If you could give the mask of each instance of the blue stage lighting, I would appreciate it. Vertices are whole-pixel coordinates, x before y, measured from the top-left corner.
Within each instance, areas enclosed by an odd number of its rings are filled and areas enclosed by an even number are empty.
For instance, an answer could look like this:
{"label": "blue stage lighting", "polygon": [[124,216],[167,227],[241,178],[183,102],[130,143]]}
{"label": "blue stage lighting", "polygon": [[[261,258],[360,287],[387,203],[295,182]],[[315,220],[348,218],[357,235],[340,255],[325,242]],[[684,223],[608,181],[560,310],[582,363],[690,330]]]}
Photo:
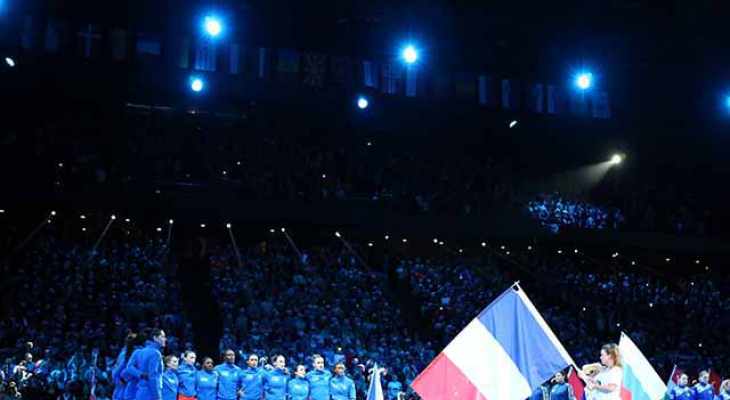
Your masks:
{"label": "blue stage lighting", "polygon": [[368,100],[364,97],[360,97],[359,99],[358,97],[357,104],[358,108],[362,109],[366,109],[367,108],[369,104]]}
{"label": "blue stage lighting", "polygon": [[417,61],[418,57],[418,53],[416,49],[411,45],[408,45],[403,51],[403,57],[406,63],[411,64],[415,63]]}
{"label": "blue stage lighting", "polygon": [[5,57],[5,61],[8,66],[12,68],[13,68],[17,65],[16,64],[13,58],[9,57]]}
{"label": "blue stage lighting", "polygon": [[730,95],[728,96],[726,96],[725,100],[725,104],[726,108],[730,111]]}
{"label": "blue stage lighting", "polygon": [[221,33],[222,29],[222,25],[220,21],[213,17],[205,17],[205,29],[208,34],[213,37],[217,37]]}
{"label": "blue stage lighting", "polygon": [[593,78],[591,73],[582,73],[580,74],[579,74],[576,80],[576,85],[582,90],[586,90],[590,88],[592,84],[592,78]]}
{"label": "blue stage lighting", "polygon": [[197,78],[193,78],[192,80],[191,78],[191,89],[195,92],[201,92],[204,87],[204,83],[201,79]]}

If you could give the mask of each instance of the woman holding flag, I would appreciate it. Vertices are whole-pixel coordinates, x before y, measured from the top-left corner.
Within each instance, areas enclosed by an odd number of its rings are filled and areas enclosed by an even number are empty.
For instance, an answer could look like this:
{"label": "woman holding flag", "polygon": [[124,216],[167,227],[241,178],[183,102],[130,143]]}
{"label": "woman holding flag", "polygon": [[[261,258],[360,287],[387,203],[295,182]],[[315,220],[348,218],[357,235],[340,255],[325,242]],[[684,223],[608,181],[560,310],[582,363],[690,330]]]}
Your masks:
{"label": "woman holding flag", "polygon": [[621,359],[618,345],[614,343],[610,343],[602,346],[600,359],[603,368],[599,374],[594,377],[591,377],[581,372],[580,376],[586,383],[586,388],[592,392],[594,400],[620,400],[620,394],[623,377]]}

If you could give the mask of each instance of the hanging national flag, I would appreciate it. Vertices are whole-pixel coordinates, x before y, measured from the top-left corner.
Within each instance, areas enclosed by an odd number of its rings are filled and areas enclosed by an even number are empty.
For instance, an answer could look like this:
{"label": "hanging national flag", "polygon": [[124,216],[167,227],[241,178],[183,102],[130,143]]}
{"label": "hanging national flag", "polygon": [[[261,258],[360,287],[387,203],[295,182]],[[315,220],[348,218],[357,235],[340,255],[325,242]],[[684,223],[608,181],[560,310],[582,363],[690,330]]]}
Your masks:
{"label": "hanging national flag", "polygon": [[304,62],[302,71],[304,76],[302,82],[303,85],[311,89],[318,90],[322,89],[324,85],[327,60],[325,55],[305,54],[303,58]]}
{"label": "hanging national flag", "polygon": [[670,395],[675,387],[678,386],[679,377],[682,375],[682,371],[674,365],[671,375],[667,382],[667,390],[664,396],[663,400],[670,400],[671,396]]}
{"label": "hanging national flag", "polygon": [[667,391],[667,387],[651,365],[635,344],[626,334],[622,333],[619,345],[623,370],[623,386],[621,389],[621,400],[653,400],[662,399]]}
{"label": "hanging national flag", "polygon": [[569,108],[570,114],[577,116],[586,116],[587,111],[587,107],[586,94],[582,91],[573,90],[570,94],[569,99]]}
{"label": "hanging national flag", "polygon": [[592,97],[592,114],[594,118],[603,119],[610,119],[611,115],[610,108],[609,96],[606,92],[600,91],[594,91]]}
{"label": "hanging national flag", "polygon": [[507,79],[502,79],[502,105],[503,109],[517,110],[520,106],[521,98],[521,93],[520,86],[519,82],[513,80]]}
{"label": "hanging national flag", "polygon": [[159,36],[155,34],[143,32],[137,34],[136,49],[136,53],[139,55],[145,54],[143,55],[160,56],[161,54],[161,42]]}
{"label": "hanging national flag", "polygon": [[373,372],[367,394],[366,400],[384,400],[383,392],[382,387],[380,376],[380,370],[376,362],[373,368]]}
{"label": "hanging national flag", "polygon": [[195,60],[194,69],[201,71],[207,71],[214,72],[217,68],[217,51],[214,39],[207,37],[201,37],[196,41]]}
{"label": "hanging national flag", "polygon": [[568,374],[568,383],[571,387],[574,395],[574,400],[583,400],[583,394],[585,389],[585,385],[580,379],[573,366],[570,367]]}
{"label": "hanging national flag", "polygon": [[230,74],[238,74],[240,69],[239,66],[239,61],[240,51],[238,43],[230,43],[228,47],[228,69]]}
{"label": "hanging national flag", "polygon": [[348,85],[352,83],[354,74],[353,71],[353,61],[351,57],[347,56],[331,56],[331,67],[330,78],[333,83]]}
{"label": "hanging national flag", "polygon": [[565,113],[565,96],[564,92],[561,88],[554,85],[546,85],[547,101],[547,113],[552,114],[561,114]]}
{"label": "hanging national flag", "polygon": [[280,51],[278,54],[277,68],[277,72],[281,74],[298,74],[300,67],[300,60],[299,53],[291,51]]}
{"label": "hanging national flag", "polygon": [[177,48],[177,64],[180,68],[187,69],[190,63],[190,38],[183,38],[180,42]]}
{"label": "hanging national flag", "polygon": [[95,24],[86,24],[81,27],[77,33],[77,50],[78,54],[86,58],[96,57],[100,56],[101,50],[101,29],[99,24]]}
{"label": "hanging national flag", "polygon": [[487,105],[495,105],[498,101],[498,97],[495,91],[494,79],[490,76],[486,76],[480,75],[478,78],[478,100],[479,104],[486,106]]}
{"label": "hanging national flag", "polygon": [[406,65],[406,69],[405,95],[408,97],[416,97],[418,94],[418,65],[412,64]]}
{"label": "hanging national flag", "polygon": [[46,24],[46,29],[44,41],[45,50],[53,53],[57,53],[68,50],[71,41],[70,38],[70,26],[67,21],[59,19],[49,19]]}
{"label": "hanging national flag", "polygon": [[365,60],[362,64],[362,79],[364,86],[376,89],[379,87],[380,78],[379,77],[378,64],[375,62]]}
{"label": "hanging national flag", "polygon": [[128,33],[127,30],[121,28],[117,28],[110,31],[110,38],[109,55],[111,59],[118,61],[123,61],[127,59],[129,51]]}
{"label": "hanging national flag", "polygon": [[466,73],[457,73],[455,76],[455,93],[457,97],[469,99],[470,100],[474,98],[476,91],[476,78],[474,74]]}
{"label": "hanging national flag", "polygon": [[575,364],[567,352],[519,285],[515,284],[500,296],[465,327],[414,381],[411,385],[424,400],[523,400],[529,397],[536,388],[567,366]]}
{"label": "hanging national flag", "polygon": [[39,19],[33,16],[25,16],[23,20],[22,28],[21,41],[21,46],[23,49],[30,50],[37,48],[39,45],[41,32],[41,28],[40,24]]}
{"label": "hanging national flag", "polygon": [[271,63],[269,55],[270,55],[270,51],[263,47],[260,47],[258,53],[258,60],[257,75],[258,79],[266,79],[270,75],[269,70]]}
{"label": "hanging national flag", "polygon": [[542,113],[544,108],[544,85],[540,83],[532,83],[529,87],[528,110],[538,113]]}
{"label": "hanging national flag", "polygon": [[397,94],[401,92],[401,88],[403,77],[401,64],[383,63],[381,70],[381,88],[383,93],[390,94]]}

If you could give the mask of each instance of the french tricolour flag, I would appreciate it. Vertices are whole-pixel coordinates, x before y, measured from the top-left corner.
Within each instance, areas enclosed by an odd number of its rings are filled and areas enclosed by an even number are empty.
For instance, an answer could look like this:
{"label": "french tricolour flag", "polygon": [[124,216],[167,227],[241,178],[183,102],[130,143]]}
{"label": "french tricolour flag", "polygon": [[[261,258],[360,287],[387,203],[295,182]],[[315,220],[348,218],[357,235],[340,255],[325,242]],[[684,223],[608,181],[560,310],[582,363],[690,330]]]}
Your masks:
{"label": "french tricolour flag", "polygon": [[466,326],[414,381],[411,386],[424,400],[523,400],[529,397],[532,391],[568,365],[574,365],[572,359],[521,288],[516,283],[491,304]]}
{"label": "french tricolour flag", "polygon": [[619,349],[623,366],[623,386],[621,389],[621,396],[622,400],[658,400],[662,399],[667,391],[667,387],[646,358],[630,338],[626,334],[622,333],[619,345]]}

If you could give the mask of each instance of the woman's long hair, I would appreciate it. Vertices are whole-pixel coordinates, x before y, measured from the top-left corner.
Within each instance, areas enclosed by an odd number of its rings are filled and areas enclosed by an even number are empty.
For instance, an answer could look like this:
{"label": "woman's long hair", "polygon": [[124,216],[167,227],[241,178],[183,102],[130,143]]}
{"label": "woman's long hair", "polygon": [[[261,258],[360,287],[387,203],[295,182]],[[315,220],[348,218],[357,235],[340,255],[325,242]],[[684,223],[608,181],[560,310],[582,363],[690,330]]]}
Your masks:
{"label": "woman's long hair", "polygon": [[614,366],[622,367],[621,357],[619,348],[617,344],[613,343],[608,343],[608,344],[603,345],[602,350],[606,351],[606,353],[612,357],[614,361]]}

